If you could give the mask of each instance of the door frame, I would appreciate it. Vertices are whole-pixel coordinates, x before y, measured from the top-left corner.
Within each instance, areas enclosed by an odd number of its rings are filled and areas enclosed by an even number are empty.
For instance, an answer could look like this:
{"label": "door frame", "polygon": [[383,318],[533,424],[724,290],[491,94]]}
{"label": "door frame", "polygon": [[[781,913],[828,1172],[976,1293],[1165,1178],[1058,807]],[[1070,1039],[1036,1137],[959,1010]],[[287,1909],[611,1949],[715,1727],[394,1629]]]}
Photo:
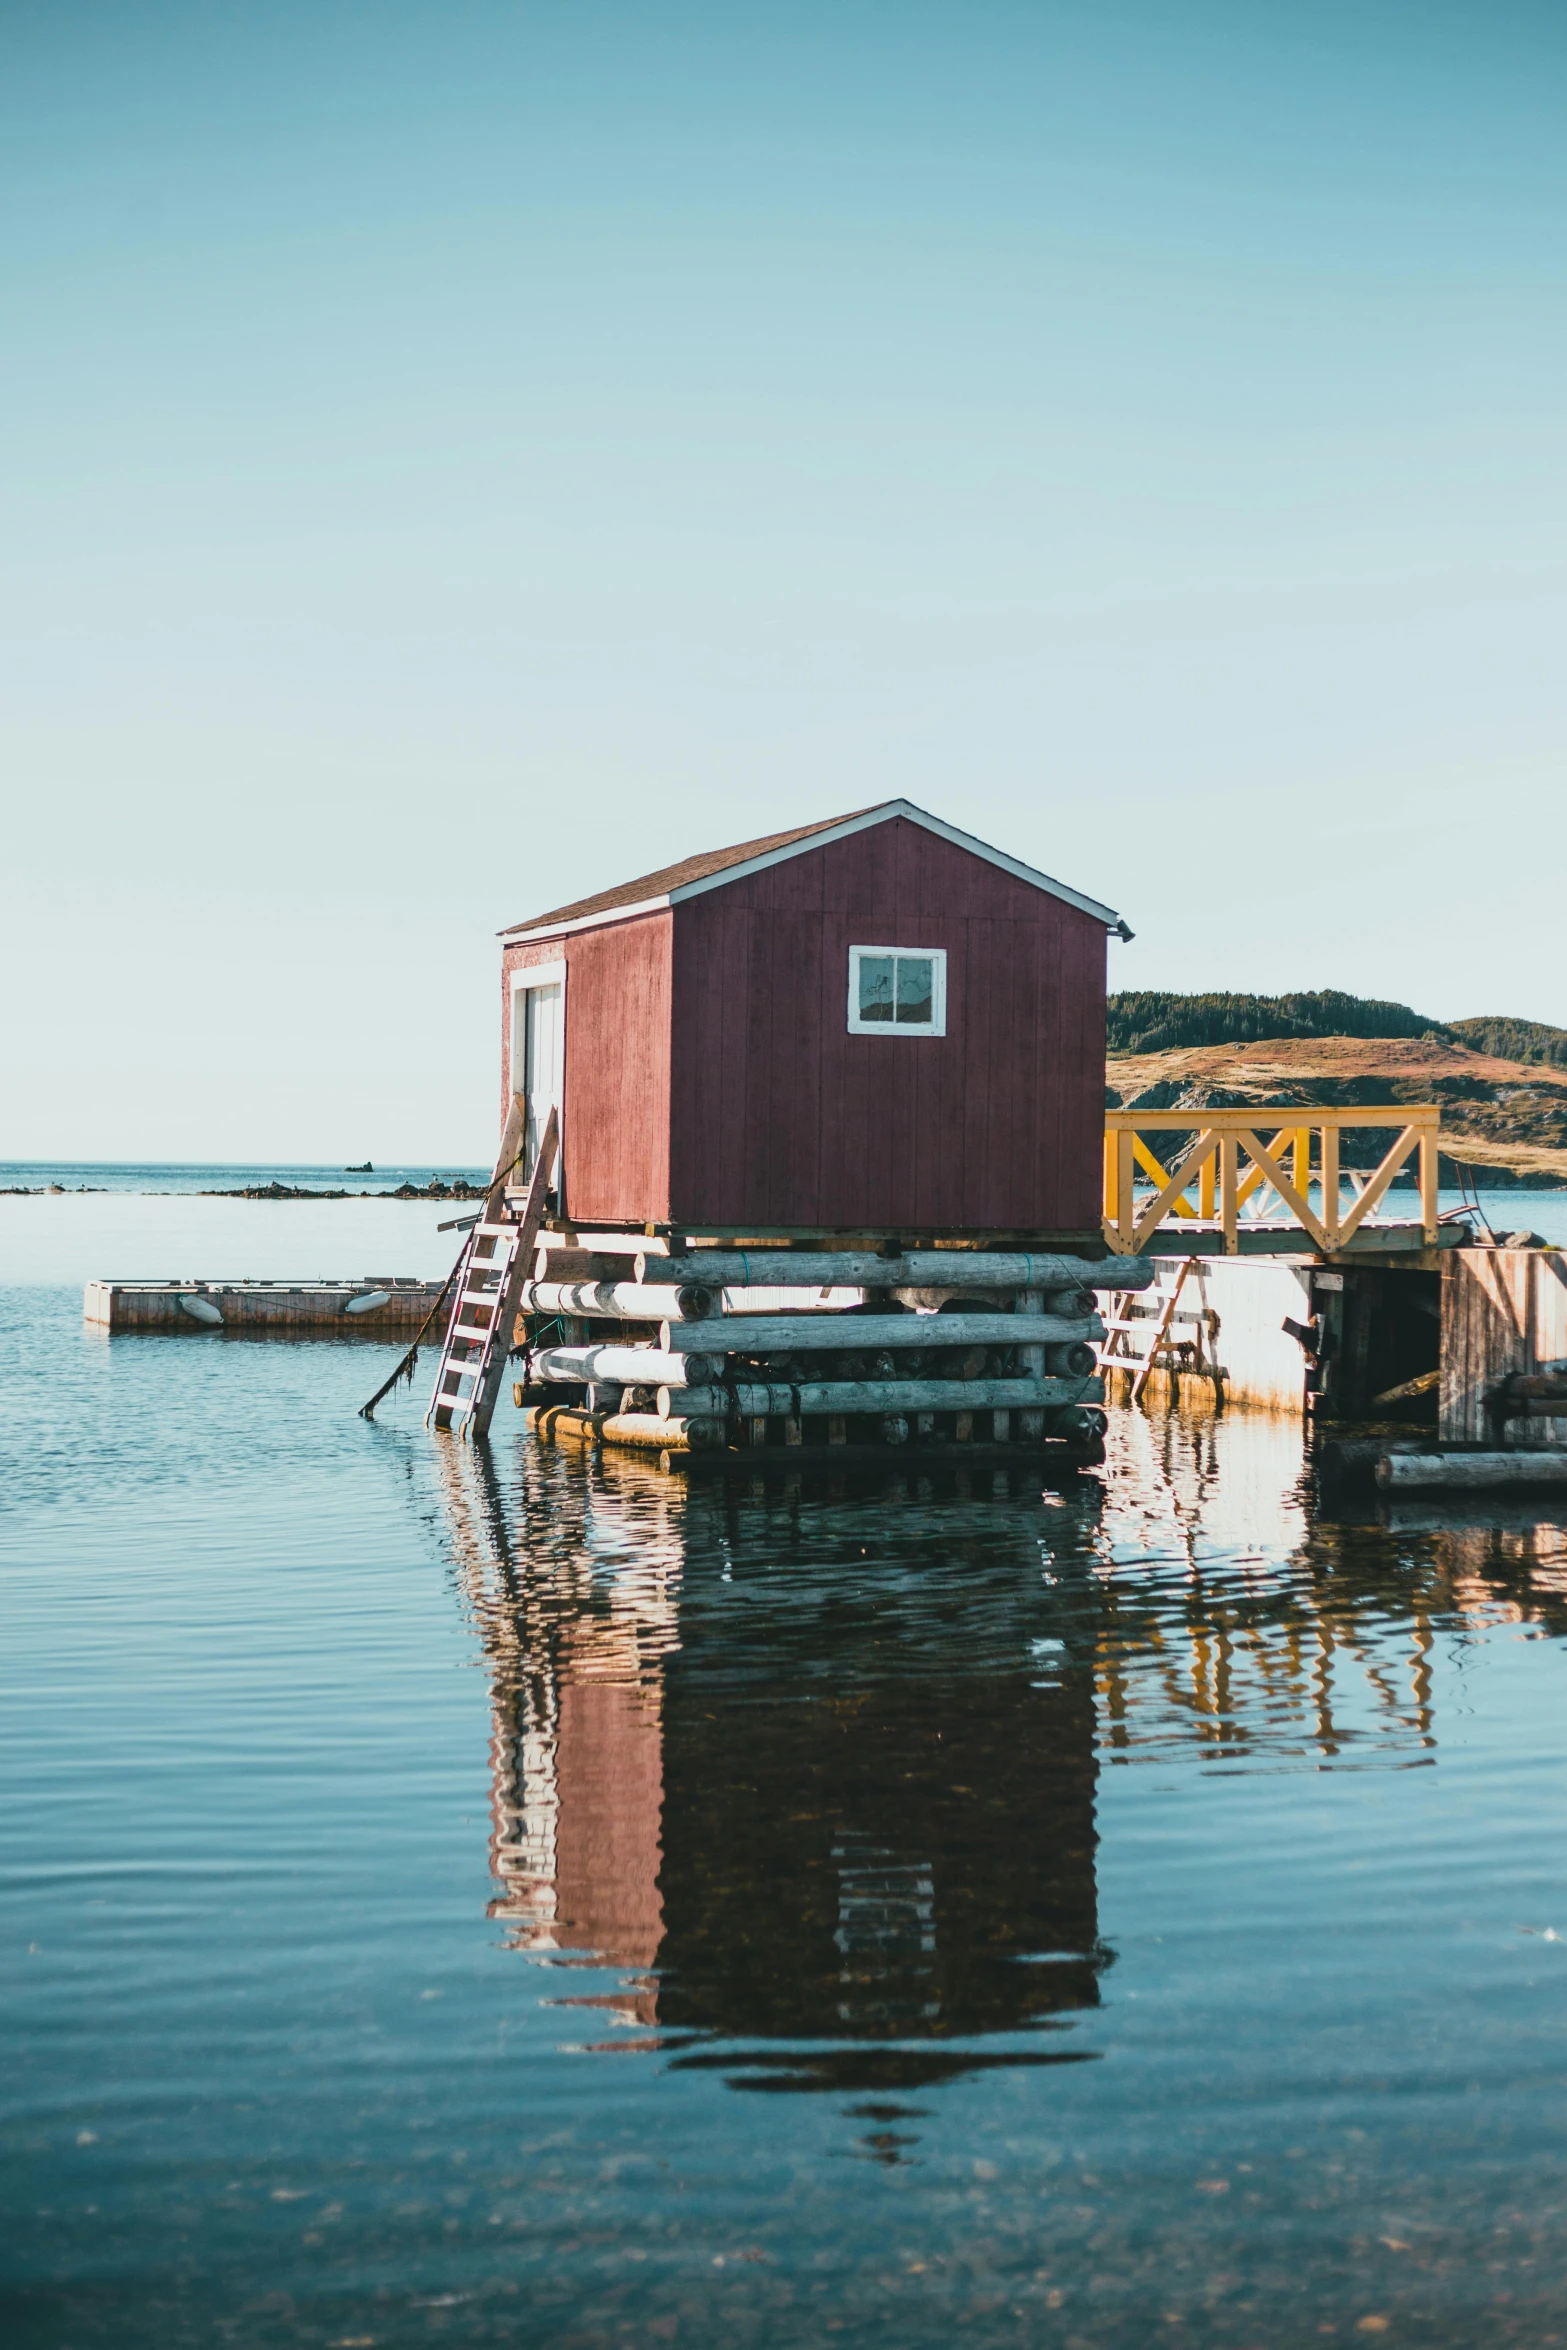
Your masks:
{"label": "door frame", "polygon": [[560,1215],[565,1215],[565,1125],[567,961],[560,960],[514,967],[510,975],[510,1022],[508,1052],[509,1088],[514,1099],[521,1095],[526,1109],[526,1007],[518,1000],[534,989],[559,986],[559,1086],[557,1162],[554,1187]]}

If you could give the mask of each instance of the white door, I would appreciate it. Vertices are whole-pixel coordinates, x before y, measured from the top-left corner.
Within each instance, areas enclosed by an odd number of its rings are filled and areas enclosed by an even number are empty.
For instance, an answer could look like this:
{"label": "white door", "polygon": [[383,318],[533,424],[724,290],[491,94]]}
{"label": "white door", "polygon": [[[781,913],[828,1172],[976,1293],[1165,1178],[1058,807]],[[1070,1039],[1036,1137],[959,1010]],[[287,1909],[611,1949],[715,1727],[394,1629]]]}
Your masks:
{"label": "white door", "polygon": [[531,1174],[550,1107],[561,1108],[563,990],[559,981],[522,990],[523,1069],[527,1114],[523,1167],[524,1178]]}

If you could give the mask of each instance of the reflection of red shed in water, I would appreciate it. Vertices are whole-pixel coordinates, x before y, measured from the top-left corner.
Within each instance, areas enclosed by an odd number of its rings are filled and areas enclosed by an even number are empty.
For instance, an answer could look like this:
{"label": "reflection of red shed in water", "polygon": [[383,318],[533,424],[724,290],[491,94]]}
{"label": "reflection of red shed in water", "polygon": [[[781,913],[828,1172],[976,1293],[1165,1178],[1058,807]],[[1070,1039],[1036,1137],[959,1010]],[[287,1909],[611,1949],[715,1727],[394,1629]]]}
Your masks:
{"label": "reflection of red shed in water", "polygon": [[898,800],[866,811],[702,855],[507,929],[504,939],[503,1101],[524,1090],[536,1125],[552,1099],[562,1107],[564,1210],[575,1223],[669,1224],[694,1233],[1099,1233],[1107,931],[1123,929],[1114,911]]}

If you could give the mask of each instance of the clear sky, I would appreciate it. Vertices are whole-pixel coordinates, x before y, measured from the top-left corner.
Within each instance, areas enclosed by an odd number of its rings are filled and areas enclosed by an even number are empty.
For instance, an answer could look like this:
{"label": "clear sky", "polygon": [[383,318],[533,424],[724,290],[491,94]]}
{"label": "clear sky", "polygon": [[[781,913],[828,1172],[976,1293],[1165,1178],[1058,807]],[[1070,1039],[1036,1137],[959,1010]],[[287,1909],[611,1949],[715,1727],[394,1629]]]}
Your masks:
{"label": "clear sky", "polygon": [[1403,998],[1440,1017],[1496,1010],[1567,1022],[1563,894],[1567,9],[1530,0],[951,0],[734,5],[0,0],[0,763],[4,800],[2,1156],[484,1159],[496,1124],[498,926],[688,852],[901,793],[1126,911],[1137,941],[1112,948],[1112,986],[1343,987]]}

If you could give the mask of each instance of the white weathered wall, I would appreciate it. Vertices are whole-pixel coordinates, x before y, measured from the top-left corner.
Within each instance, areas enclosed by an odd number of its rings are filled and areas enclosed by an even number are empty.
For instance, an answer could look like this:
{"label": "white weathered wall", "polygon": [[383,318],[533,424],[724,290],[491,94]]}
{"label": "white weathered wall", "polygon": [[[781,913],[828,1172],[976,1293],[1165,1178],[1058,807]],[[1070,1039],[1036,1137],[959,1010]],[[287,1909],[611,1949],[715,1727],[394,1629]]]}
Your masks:
{"label": "white weathered wall", "polygon": [[[1304,1417],[1306,1359],[1298,1342],[1282,1329],[1285,1316],[1306,1323],[1312,1314],[1309,1266],[1292,1261],[1248,1259],[1198,1259],[1183,1288],[1181,1306],[1201,1306],[1217,1314],[1219,1327],[1209,1343],[1223,1372],[1225,1401]],[[1146,1392],[1166,1395],[1177,1385],[1182,1403],[1200,1406],[1212,1399],[1212,1383],[1206,1376],[1153,1373]],[[1126,1393],[1126,1383],[1118,1376],[1115,1393]]]}

